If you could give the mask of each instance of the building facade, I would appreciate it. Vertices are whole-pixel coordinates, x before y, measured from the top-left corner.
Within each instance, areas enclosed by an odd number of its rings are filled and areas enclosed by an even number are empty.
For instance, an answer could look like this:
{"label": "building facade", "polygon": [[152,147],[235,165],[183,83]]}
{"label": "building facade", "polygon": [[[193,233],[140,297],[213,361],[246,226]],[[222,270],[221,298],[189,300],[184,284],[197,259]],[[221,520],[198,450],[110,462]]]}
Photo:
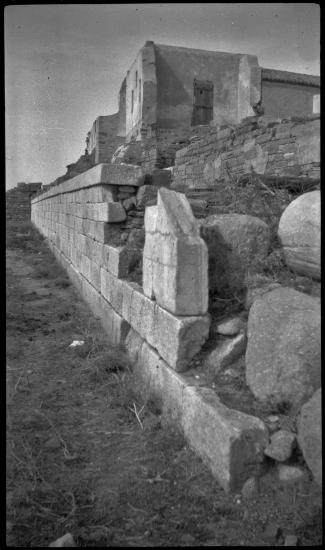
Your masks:
{"label": "building facade", "polygon": [[257,56],[252,55],[217,52],[157,44],[148,40],[138,53],[123,81],[119,93],[119,108],[118,113],[97,118],[87,136],[86,153],[93,164],[111,161],[114,152],[122,145],[137,142],[142,142],[145,149],[154,139],[158,147],[163,143],[163,156],[170,143],[175,143],[175,135],[178,140],[184,139],[196,126],[239,124],[245,117],[264,114],[280,118],[288,118],[294,116],[304,116],[319,112],[320,77],[263,68],[259,66]]}

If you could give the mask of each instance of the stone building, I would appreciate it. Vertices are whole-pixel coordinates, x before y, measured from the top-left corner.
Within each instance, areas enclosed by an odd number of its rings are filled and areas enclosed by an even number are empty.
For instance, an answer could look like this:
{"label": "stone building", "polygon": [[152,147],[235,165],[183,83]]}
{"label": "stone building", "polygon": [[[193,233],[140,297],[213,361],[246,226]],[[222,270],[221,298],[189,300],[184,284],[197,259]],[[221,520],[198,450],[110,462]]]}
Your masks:
{"label": "stone building", "polygon": [[[239,124],[245,117],[265,114],[279,118],[308,115],[319,111],[320,77],[264,68],[260,67],[256,55],[226,53],[157,44],[148,40],[138,53],[121,85],[119,93],[119,108],[117,113],[106,116],[98,116],[87,135],[85,155],[69,167],[64,179],[72,177],[71,171],[78,173],[98,163],[114,161],[141,165],[146,169],[163,168],[174,164],[175,152],[186,144],[193,131],[197,134],[201,127]],[[119,154],[112,157],[117,149]]]}

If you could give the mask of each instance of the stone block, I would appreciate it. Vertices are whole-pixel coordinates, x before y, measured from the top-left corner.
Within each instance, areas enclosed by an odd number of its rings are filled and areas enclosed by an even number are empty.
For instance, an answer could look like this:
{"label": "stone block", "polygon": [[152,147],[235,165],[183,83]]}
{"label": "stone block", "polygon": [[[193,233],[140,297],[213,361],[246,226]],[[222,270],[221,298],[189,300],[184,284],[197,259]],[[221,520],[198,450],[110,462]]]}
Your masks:
{"label": "stone block", "polygon": [[224,406],[212,389],[188,386],[183,391],[183,404],[182,425],[185,436],[191,446],[207,464],[218,481],[225,491],[240,490],[245,481],[255,472],[257,465],[263,461],[263,451],[268,441],[268,432],[263,422],[257,418],[229,408]]}
{"label": "stone block", "polygon": [[187,198],[182,194],[162,188],[158,193],[158,206],[146,208],[145,221],[146,238],[143,256],[143,284],[144,292],[150,299],[154,297],[159,305],[176,315],[201,315],[206,313],[208,305],[208,291],[207,268],[208,264],[207,247],[199,235],[199,230]]}
{"label": "stone block", "polygon": [[138,340],[137,345],[138,346],[137,360],[134,366],[135,382],[137,388],[140,393],[146,400],[151,399],[155,401],[168,420],[176,421],[180,426],[181,422],[183,399],[183,394],[184,390],[188,384],[185,379],[168,365],[150,345],[143,340],[140,348]]}
{"label": "stone block", "polygon": [[81,233],[94,239],[99,242],[104,243],[108,243],[110,238],[117,235],[117,229],[116,231],[115,226],[105,222],[97,222],[92,220],[84,219],[79,219],[75,218],[75,230],[79,233]]}
{"label": "stone block", "polygon": [[101,309],[99,315],[102,325],[109,338],[113,345],[117,345],[117,346],[125,344],[125,340],[130,329],[130,326],[125,319],[124,319],[111,307],[109,303],[102,299],[101,300]]}
{"label": "stone block", "polygon": [[240,333],[232,338],[228,338],[224,339],[221,343],[217,343],[216,347],[209,353],[205,360],[205,364],[208,368],[210,373],[216,375],[223,369],[231,364],[241,355],[245,352],[246,348],[246,337],[244,333]]}
{"label": "stone block", "polygon": [[130,257],[130,253],[126,246],[114,247],[104,243],[102,250],[102,258],[101,265],[116,277],[120,278],[122,277],[126,277],[129,271]]}
{"label": "stone block", "polygon": [[104,297],[120,315],[122,311],[123,291],[123,283],[117,278],[105,269],[101,268],[100,272],[101,284],[101,293]]}
{"label": "stone block", "polygon": [[[191,316],[177,317],[162,308],[143,294],[139,286],[125,281],[120,282],[122,290],[115,291],[114,282],[108,283],[107,275],[102,282],[102,291],[109,301],[113,299],[112,294],[122,292],[123,297],[119,302],[120,309],[116,308],[119,313],[130,314],[129,323],[161,356],[172,368],[178,371],[185,371],[192,358],[200,349],[208,336],[210,321],[209,316]],[[132,286],[132,294],[127,287]]]}
{"label": "stone block", "polygon": [[265,448],[264,453],[267,456],[279,462],[283,462],[287,460],[291,457],[293,449],[295,445],[296,441],[296,435],[288,430],[280,430],[272,434],[269,445]]}
{"label": "stone block", "polygon": [[117,202],[113,202],[111,203],[107,203],[108,210],[107,215],[107,222],[111,223],[124,221],[126,218],[126,214],[125,210],[121,204]]}

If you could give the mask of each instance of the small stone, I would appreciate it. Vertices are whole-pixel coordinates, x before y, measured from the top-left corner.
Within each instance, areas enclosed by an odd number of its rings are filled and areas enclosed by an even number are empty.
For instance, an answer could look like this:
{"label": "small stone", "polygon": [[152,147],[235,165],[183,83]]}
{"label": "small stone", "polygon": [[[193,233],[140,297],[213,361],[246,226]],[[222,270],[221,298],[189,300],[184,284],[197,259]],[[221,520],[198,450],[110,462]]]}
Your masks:
{"label": "small stone", "polygon": [[263,533],[263,538],[271,540],[275,540],[280,536],[281,532],[281,530],[277,524],[270,522],[266,525],[266,526]]}
{"label": "small stone", "polygon": [[252,477],[248,478],[244,484],[241,492],[244,499],[251,499],[257,495],[259,491],[259,485],[258,480],[256,477],[252,476]]}
{"label": "small stone", "polygon": [[45,442],[44,447],[48,449],[57,449],[61,447],[61,444],[59,440],[56,436],[53,436]]}
{"label": "small stone", "polygon": [[270,443],[264,451],[264,454],[280,462],[283,462],[287,460],[291,457],[294,446],[296,442],[296,437],[293,433],[286,430],[279,430],[272,435]]}
{"label": "small stone", "polygon": [[297,546],[298,542],[298,537],[294,535],[288,535],[285,537],[284,546]]}
{"label": "small stone", "polygon": [[195,541],[196,540],[195,537],[190,534],[185,534],[181,536],[180,541],[184,544],[192,545]]}
{"label": "small stone", "polygon": [[238,335],[219,344],[210,352],[205,361],[207,366],[212,369],[215,374],[216,374],[222,369],[229,365],[238,358],[241,354],[245,352],[246,346],[246,337],[244,333],[239,333]]}
{"label": "small stone", "polygon": [[71,534],[69,533],[68,533],[63,536],[59,538],[55,541],[48,546],[50,547],[75,547],[77,546]]}
{"label": "small stone", "polygon": [[267,418],[267,422],[273,423],[277,422],[278,424],[280,420],[279,416],[275,415],[269,415]]}
{"label": "small stone", "polygon": [[136,201],[135,197],[130,197],[132,198],[125,199],[123,202],[123,206],[124,208],[127,212],[132,209],[135,208],[136,205]]}
{"label": "small stone", "polygon": [[270,432],[274,432],[274,431],[278,430],[280,421],[279,417],[274,415],[269,415],[266,420],[266,424]]}
{"label": "small stone", "polygon": [[240,317],[234,317],[223,321],[217,325],[216,330],[217,333],[227,336],[233,336],[238,334],[240,330],[244,327],[244,322],[242,318]]}
{"label": "small stone", "polygon": [[230,368],[225,371],[224,372],[225,375],[230,377],[233,378],[238,378],[240,375],[240,373],[234,369],[233,369]]}
{"label": "small stone", "polygon": [[278,467],[278,472],[279,480],[283,482],[295,482],[300,480],[304,477],[304,473],[302,469],[298,467],[289,465],[280,464]]}

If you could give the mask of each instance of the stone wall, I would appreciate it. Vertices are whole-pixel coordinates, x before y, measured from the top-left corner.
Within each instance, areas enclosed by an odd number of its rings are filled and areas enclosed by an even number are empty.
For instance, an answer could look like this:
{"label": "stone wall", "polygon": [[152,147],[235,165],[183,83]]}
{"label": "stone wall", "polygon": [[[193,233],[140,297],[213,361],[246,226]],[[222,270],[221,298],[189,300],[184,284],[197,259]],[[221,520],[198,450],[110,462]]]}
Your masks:
{"label": "stone wall", "polygon": [[[208,334],[209,322],[203,311],[201,315],[184,315],[180,318],[174,315],[144,294],[140,285],[134,282],[131,273],[136,252],[142,253],[144,239],[142,234],[144,207],[146,203],[146,190],[154,188],[145,184],[140,168],[126,165],[108,165],[102,164],[95,167],[87,172],[36,197],[32,203],[32,221],[48,240],[51,247],[65,264],[69,265],[69,269],[82,287],[82,294],[89,297],[90,305],[101,304],[97,309],[104,309],[108,313],[103,323],[112,322],[112,337],[115,344],[122,344],[130,327],[138,332],[142,338],[148,342],[171,367],[183,371],[192,357],[200,348]],[[126,210],[129,204],[135,204],[135,209]],[[191,333],[191,339],[186,342],[186,333]],[[128,276],[128,281],[121,279]],[[203,308],[207,310],[207,302]]]}
{"label": "stone wall", "polygon": [[269,174],[283,176],[306,176],[318,179],[320,172],[320,115],[313,115],[304,118],[274,119],[266,116],[260,117],[249,117],[237,126],[206,127],[205,136],[194,139],[192,143],[176,152],[175,165],[173,172],[174,184],[196,189],[208,187],[213,187],[217,180],[235,178],[253,170],[259,174]]}
{"label": "stone wall", "polygon": [[16,187],[11,189],[6,192],[6,219],[21,222],[29,222],[31,215],[31,197],[33,196],[41,189],[42,183],[29,183],[29,184],[21,182],[22,183],[18,183]]}
{"label": "stone wall", "polygon": [[[267,429],[260,419],[231,409],[221,403],[214,390],[202,383],[191,369],[192,360],[208,338],[210,326],[210,316],[207,312],[208,300],[208,262],[206,245],[200,236],[199,226],[184,195],[155,185],[163,174],[152,174],[149,185],[139,166],[105,165],[98,165],[84,173],[35,197],[32,202],[32,222],[46,238],[51,249],[92,311],[101,321],[109,339],[114,345],[124,345],[132,361],[135,378],[135,388],[147,398],[156,400],[171,420],[177,422],[192,447],[207,464],[225,491],[240,489],[253,470],[259,467],[267,441]],[[135,203],[137,213],[158,192],[157,206],[146,208],[143,286],[142,281],[134,282],[131,272],[131,247],[120,243],[131,211],[126,211],[127,201]],[[133,193],[129,198],[124,198],[123,191]],[[142,255],[143,241],[139,246]]]}
{"label": "stone wall", "polygon": [[95,164],[110,162],[113,154],[119,145],[120,146],[124,142],[124,138],[118,136],[119,122],[119,112],[112,115],[98,117],[93,124],[88,136],[89,140],[87,148],[89,156],[93,155],[94,163]]}

